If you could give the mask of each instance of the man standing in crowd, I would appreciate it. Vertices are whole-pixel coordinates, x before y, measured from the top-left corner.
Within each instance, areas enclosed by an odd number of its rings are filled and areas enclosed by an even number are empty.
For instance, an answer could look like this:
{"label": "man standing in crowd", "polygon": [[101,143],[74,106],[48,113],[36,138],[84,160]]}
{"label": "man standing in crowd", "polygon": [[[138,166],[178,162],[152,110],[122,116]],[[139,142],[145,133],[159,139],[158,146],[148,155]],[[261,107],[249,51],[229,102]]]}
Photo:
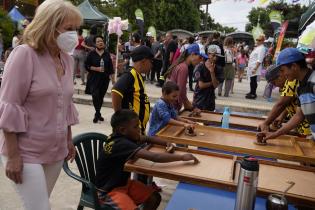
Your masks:
{"label": "man standing in crowd", "polygon": [[266,53],[266,50],[264,46],[265,37],[264,35],[260,35],[256,40],[256,45],[257,45],[250,55],[248,65],[247,74],[250,79],[250,91],[246,96],[247,99],[256,99],[257,97],[256,91],[258,86],[258,78],[261,74],[262,66]]}
{"label": "man standing in crowd", "polygon": [[298,80],[299,82],[298,92],[299,102],[297,110],[295,115],[291,118],[289,122],[275,132],[271,133],[267,132],[263,132],[265,140],[272,139],[282,135],[286,134],[290,131],[295,128],[305,119],[307,119],[310,125],[313,141],[315,138],[315,81],[315,71],[307,67],[304,55],[295,48],[287,48],[281,51],[277,59],[277,66],[281,68],[284,73],[285,77],[290,81]]}
{"label": "man standing in crowd", "polygon": [[153,66],[151,72],[151,76],[150,80],[152,84],[153,83],[156,75],[156,81],[160,80],[159,79],[162,66],[162,56],[161,45],[163,45],[159,42],[161,42],[161,38],[159,35],[156,40],[152,43],[152,47],[151,48],[154,55],[153,64]]}
{"label": "man standing in crowd", "polygon": [[[132,53],[133,50],[138,47],[141,46],[141,38],[140,34],[136,33],[135,32],[132,36],[132,40],[130,49],[128,50]],[[129,62],[129,66],[131,69],[134,65],[134,63],[132,59],[130,59]]]}
{"label": "man standing in crowd", "polygon": [[166,45],[165,55],[163,59],[163,65],[161,74],[159,82],[160,88],[163,85],[165,80],[164,75],[170,66],[173,60],[173,57],[177,49],[177,44],[173,39],[173,35],[171,32],[167,32],[166,34],[165,47]]}

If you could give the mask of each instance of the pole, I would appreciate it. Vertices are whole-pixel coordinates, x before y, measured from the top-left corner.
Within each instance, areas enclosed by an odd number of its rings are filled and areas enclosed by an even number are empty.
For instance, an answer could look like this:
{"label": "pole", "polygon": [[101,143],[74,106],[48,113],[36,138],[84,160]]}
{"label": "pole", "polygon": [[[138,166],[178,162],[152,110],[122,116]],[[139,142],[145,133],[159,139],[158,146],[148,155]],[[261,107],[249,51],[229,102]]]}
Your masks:
{"label": "pole", "polygon": [[119,55],[118,57],[119,49],[119,37],[117,34],[117,40],[116,53],[116,57],[115,72],[115,83],[117,81],[118,67],[118,59]]}

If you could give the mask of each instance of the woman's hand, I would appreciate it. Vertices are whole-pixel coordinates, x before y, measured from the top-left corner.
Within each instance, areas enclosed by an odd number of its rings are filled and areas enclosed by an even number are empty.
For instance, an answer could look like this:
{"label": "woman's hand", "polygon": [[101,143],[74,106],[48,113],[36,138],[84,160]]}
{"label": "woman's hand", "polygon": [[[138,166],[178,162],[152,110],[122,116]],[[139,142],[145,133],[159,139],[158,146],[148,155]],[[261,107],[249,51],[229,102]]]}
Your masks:
{"label": "woman's hand", "polygon": [[68,142],[68,154],[66,158],[66,161],[69,161],[70,159],[70,163],[71,161],[72,163],[75,158],[76,154],[76,150],[72,142]]}
{"label": "woman's hand", "polygon": [[22,184],[22,180],[23,162],[21,157],[20,154],[16,154],[12,157],[8,157],[7,162],[5,168],[5,172],[7,177],[17,184]]}

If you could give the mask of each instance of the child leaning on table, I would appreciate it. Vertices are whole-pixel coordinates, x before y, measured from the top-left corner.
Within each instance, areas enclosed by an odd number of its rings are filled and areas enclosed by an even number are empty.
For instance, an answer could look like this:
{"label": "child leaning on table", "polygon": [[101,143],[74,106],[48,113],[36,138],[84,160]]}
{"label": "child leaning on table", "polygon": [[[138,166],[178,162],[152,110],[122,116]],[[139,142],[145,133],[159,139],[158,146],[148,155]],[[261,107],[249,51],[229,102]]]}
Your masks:
{"label": "child leaning on table", "polygon": [[154,136],[163,128],[169,123],[175,125],[180,125],[185,127],[186,128],[190,128],[194,129],[194,122],[182,118],[178,116],[177,112],[173,105],[173,104],[177,102],[179,94],[179,88],[177,84],[171,81],[168,81],[163,85],[162,90],[162,97],[156,102],[150,117],[150,124],[148,134],[148,136]]}
{"label": "child leaning on table", "polygon": [[106,144],[100,152],[99,158],[96,163],[96,185],[99,190],[98,194],[100,203],[102,205],[109,205],[117,207],[117,209],[130,210],[137,209],[137,205],[143,204],[143,210],[154,210],[158,208],[161,198],[160,194],[154,190],[151,186],[147,186],[140,182],[134,180],[130,180],[130,173],[124,171],[124,164],[129,160],[139,158],[162,163],[177,161],[194,161],[195,164],[199,162],[198,159],[191,154],[184,154],[182,155],[166,153],[155,153],[142,148],[148,143],[165,146],[168,152],[169,151],[168,144],[165,142],[155,137],[140,136],[139,120],[138,115],[133,111],[124,109],[114,113],[111,119],[111,125],[113,130],[113,134],[109,138]]}

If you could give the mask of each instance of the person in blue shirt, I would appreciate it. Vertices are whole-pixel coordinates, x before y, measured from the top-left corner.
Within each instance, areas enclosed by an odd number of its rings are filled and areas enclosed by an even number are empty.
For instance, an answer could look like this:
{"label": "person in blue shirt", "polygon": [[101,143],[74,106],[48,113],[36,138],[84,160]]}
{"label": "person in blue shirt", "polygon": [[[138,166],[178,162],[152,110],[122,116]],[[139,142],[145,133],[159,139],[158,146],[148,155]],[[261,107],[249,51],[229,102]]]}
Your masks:
{"label": "person in blue shirt", "polygon": [[148,133],[148,136],[154,136],[164,127],[169,123],[175,125],[179,125],[183,126],[188,129],[194,129],[194,122],[178,117],[178,115],[176,110],[173,105],[173,104],[177,102],[178,97],[179,93],[179,88],[177,84],[171,81],[168,81],[163,85],[162,90],[162,97],[156,102],[150,117],[150,125]]}

